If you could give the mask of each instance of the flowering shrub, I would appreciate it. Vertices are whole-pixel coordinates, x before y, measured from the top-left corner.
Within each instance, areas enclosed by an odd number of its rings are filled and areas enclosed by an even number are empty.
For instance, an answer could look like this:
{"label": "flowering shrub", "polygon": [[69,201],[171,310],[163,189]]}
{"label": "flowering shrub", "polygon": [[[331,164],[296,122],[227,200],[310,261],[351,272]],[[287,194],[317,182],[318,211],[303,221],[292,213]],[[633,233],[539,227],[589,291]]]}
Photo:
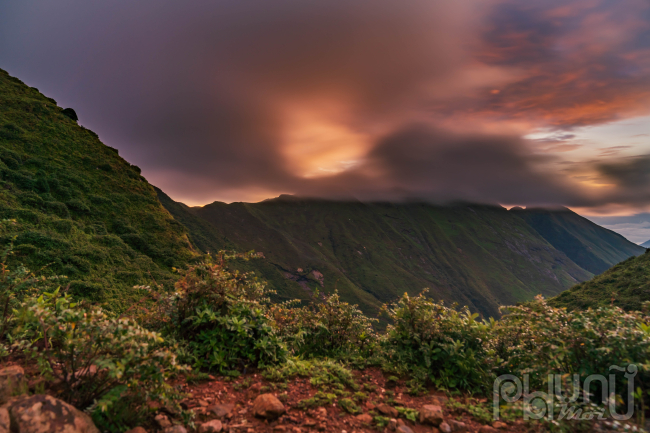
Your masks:
{"label": "flowering shrub", "polygon": [[296,355],[307,357],[325,357],[348,358],[363,356],[367,356],[376,343],[377,337],[372,325],[377,320],[366,317],[356,306],[341,301],[340,297],[337,292],[331,295],[322,295],[316,290],[312,297],[312,302],[307,306],[298,308],[288,303],[271,306],[270,314],[273,319],[273,323],[284,340],[288,342]]}
{"label": "flowering shrub", "polygon": [[[265,283],[259,281],[250,273],[231,272],[226,265],[227,258],[242,257],[242,255],[226,255],[223,251],[214,261],[209,255],[205,261],[190,267],[176,285],[177,290],[170,311],[174,325],[172,332],[188,343],[193,363],[196,367],[223,372],[249,366],[261,366],[273,364],[283,361],[286,356],[286,347],[277,334],[267,314],[271,291],[267,290]],[[246,259],[251,255],[243,255]]]}
{"label": "flowering shrub", "polygon": [[491,387],[492,369],[498,361],[495,351],[487,344],[494,326],[492,322],[476,321],[478,314],[471,314],[465,306],[460,312],[424,297],[424,293],[412,298],[406,294],[394,304],[384,305],[384,311],[392,322],[383,338],[383,345],[390,363],[398,370],[414,374],[424,381],[430,379],[439,387],[469,390],[473,392],[484,391]]}
{"label": "flowering shrub", "polygon": [[[567,311],[563,308],[553,308],[540,296],[533,301],[520,306],[507,307],[505,315],[498,323],[491,341],[491,346],[506,361],[496,370],[499,374],[506,373],[521,375],[528,372],[532,388],[543,389],[548,374],[578,374],[582,380],[592,374],[610,375],[610,366],[616,365],[624,368],[633,363],[640,369],[635,381],[644,391],[650,389],[650,317],[643,312],[627,312],[617,307],[600,307],[595,309]],[[618,392],[624,394],[623,381],[617,380]],[[591,389],[594,396],[600,396],[599,390]]]}
{"label": "flowering shrub", "polygon": [[99,308],[85,308],[57,289],[50,293],[43,293],[40,297],[27,299],[19,309],[13,331],[15,345],[20,345],[27,353],[36,358],[45,377],[58,380],[61,385],[61,398],[81,408],[94,407],[105,411],[117,397],[137,396],[141,400],[158,400],[168,404],[174,398],[174,392],[165,381],[184,368],[176,362],[176,356],[170,350],[159,347],[163,341],[159,334],[145,329],[130,319],[109,317]]}

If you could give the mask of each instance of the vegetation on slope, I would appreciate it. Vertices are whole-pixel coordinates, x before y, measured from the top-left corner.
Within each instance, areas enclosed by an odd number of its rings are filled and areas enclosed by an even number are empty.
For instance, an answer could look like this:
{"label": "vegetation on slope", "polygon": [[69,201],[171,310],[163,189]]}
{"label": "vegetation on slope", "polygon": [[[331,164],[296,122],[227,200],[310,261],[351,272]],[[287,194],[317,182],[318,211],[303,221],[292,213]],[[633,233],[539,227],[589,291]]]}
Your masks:
{"label": "vegetation on slope", "polygon": [[160,283],[173,282],[172,267],[184,265],[193,255],[183,227],[161,206],[152,187],[140,174],[140,169],[119,157],[117,151],[102,144],[94,133],[81,126],[51,100],[0,69],[0,219],[14,220],[0,227],[0,247],[4,248],[11,243],[15,245],[9,264],[23,263],[32,269],[44,268],[42,274],[68,276],[71,294],[106,304],[115,310],[123,310],[133,301],[132,286],[154,280]]}
{"label": "vegetation on slope", "polygon": [[618,264],[602,274],[597,276],[590,280],[577,285],[550,300],[551,304],[572,309],[584,309],[610,305],[614,305],[629,311],[641,309],[643,302],[650,301],[650,250],[646,250],[646,254],[636,257],[632,257]]}
{"label": "vegetation on slope", "polygon": [[600,274],[616,264],[632,256],[637,256],[644,253],[644,248],[632,243],[619,234],[604,228],[565,208],[552,210],[537,208],[531,208],[523,209],[515,207],[510,210],[523,219],[551,244],[558,250],[563,252],[573,261],[584,269],[594,274]]}
{"label": "vegetation on slope", "polygon": [[159,191],[160,200],[176,219],[188,227],[191,240],[204,251],[223,249],[262,251],[267,260],[257,269],[278,293],[278,299],[309,299],[309,292],[317,289],[329,292],[337,289],[345,301],[358,304],[364,312],[375,316],[381,304],[407,293],[414,294],[429,286],[433,298],[466,305],[486,316],[497,316],[499,306],[529,300],[539,293],[551,296],[593,275],[572,262],[565,254],[555,249],[521,219],[501,207],[472,205],[440,206],[419,203],[403,204],[346,202],[300,199],[289,196],[257,203],[213,203],[200,208],[191,208],[174,202]]}

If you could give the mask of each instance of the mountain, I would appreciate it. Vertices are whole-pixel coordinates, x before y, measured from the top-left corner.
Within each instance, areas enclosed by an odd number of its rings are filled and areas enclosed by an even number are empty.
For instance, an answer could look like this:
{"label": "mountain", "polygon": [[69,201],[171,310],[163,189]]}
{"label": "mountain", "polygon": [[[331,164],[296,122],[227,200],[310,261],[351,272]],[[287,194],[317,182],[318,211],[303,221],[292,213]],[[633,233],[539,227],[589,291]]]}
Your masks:
{"label": "mountain", "polygon": [[613,304],[627,310],[641,310],[643,302],[650,301],[650,250],[646,250],[646,253],[637,257],[632,257],[618,264],[606,272],[578,285],[550,300],[551,305],[573,309],[583,309]]}
{"label": "mountain", "polygon": [[523,219],[543,237],[557,249],[563,252],[574,262],[584,269],[594,274],[600,274],[616,264],[632,256],[636,256],[644,253],[645,249],[629,241],[619,234],[604,228],[594,223],[566,208],[552,210],[536,208],[528,209],[514,208],[510,210]]}
{"label": "mountain", "polygon": [[439,206],[421,203],[400,204],[382,203],[340,202],[283,196],[258,203],[214,203],[201,207],[188,207],[174,201],[158,190],[159,199],[175,218],[189,229],[190,240],[203,250],[231,249],[260,251],[266,256],[265,267],[260,273],[277,291],[280,299],[305,298],[312,289],[339,291],[347,301],[357,303],[368,313],[375,314],[380,304],[394,299],[405,292],[413,294],[428,286],[435,298],[470,306],[485,315],[497,316],[499,306],[527,300],[539,293],[550,296],[593,276],[549,243],[516,214],[498,206],[467,205]]}
{"label": "mountain", "polygon": [[650,248],[650,240],[647,241],[641,244],[642,247],[646,248]]}
{"label": "mountain", "polygon": [[51,99],[0,69],[0,247],[3,251],[13,242],[13,254],[7,259],[10,267],[22,262],[32,270],[47,274],[67,275],[71,293],[106,305],[121,312],[135,301],[132,286],[155,281],[162,284],[173,280],[172,267],[183,265],[196,254],[188,241],[185,229],[161,205],[152,186],[140,174],[140,169],[121,158],[116,150],[101,143],[96,134],[77,124],[75,112],[70,109],[63,110]]}

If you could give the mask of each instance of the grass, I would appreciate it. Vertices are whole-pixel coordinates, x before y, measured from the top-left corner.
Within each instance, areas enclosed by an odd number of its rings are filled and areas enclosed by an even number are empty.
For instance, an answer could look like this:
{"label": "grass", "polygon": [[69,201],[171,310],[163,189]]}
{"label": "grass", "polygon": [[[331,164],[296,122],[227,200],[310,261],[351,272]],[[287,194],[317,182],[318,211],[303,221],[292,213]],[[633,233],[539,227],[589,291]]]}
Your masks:
{"label": "grass", "polygon": [[0,219],[14,220],[0,228],[0,247],[13,242],[16,248],[9,264],[23,263],[30,268],[46,275],[64,275],[68,277],[70,291],[75,295],[104,305],[114,311],[124,311],[139,299],[131,287],[155,281],[165,285],[175,280],[172,268],[182,266],[195,255],[186,235],[186,230],[161,205],[153,188],[140,174],[140,169],[121,158],[116,150],[101,143],[96,134],[64,115],[54,101],[0,70]]}

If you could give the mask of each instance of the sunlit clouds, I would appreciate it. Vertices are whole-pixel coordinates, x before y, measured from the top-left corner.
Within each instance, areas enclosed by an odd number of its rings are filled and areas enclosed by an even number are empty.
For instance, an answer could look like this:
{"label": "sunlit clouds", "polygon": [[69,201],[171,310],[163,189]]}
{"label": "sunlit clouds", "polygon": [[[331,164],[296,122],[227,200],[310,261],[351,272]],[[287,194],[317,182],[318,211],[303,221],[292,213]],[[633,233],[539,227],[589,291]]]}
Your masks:
{"label": "sunlit clouds", "polygon": [[177,200],[197,205],[213,201],[257,201],[284,193],[322,197],[379,200],[475,201],[519,205],[564,205],[592,214],[629,214],[649,209],[650,197],[650,3],[646,0],[481,0],[396,2],[391,0],[306,2],[298,0],[170,3],[151,0],[96,3],[77,0],[60,0],[32,6],[29,1],[7,3],[0,19],[0,66],[78,112],[81,122],[141,169],[147,178]]}

